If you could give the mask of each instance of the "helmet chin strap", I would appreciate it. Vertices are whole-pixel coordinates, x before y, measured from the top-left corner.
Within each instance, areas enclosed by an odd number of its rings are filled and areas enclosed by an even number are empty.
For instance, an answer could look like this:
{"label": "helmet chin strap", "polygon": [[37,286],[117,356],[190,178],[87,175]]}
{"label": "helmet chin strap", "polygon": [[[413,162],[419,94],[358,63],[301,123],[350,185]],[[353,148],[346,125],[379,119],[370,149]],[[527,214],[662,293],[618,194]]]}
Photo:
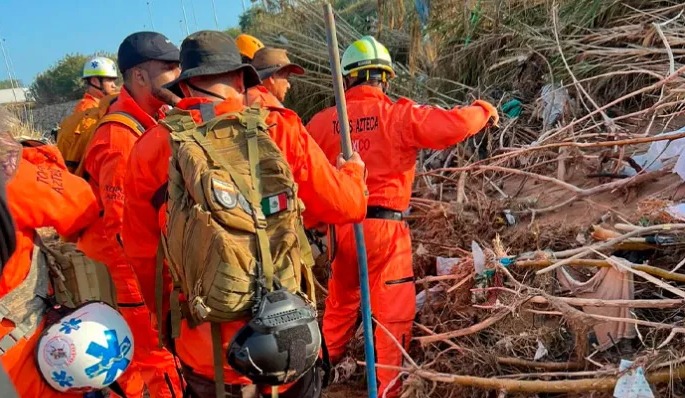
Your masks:
{"label": "helmet chin strap", "polygon": [[356,86],[371,83],[371,82],[379,84],[383,92],[386,93],[388,89],[388,75],[386,71],[381,71],[379,75],[370,71],[372,70],[365,70],[353,77],[354,80],[350,79],[351,83],[345,82],[346,90]]}
{"label": "helmet chin strap", "polygon": [[91,83],[91,78],[93,77],[89,77],[87,80],[87,84],[92,87],[98,90],[104,94],[105,94],[105,92],[103,88],[103,78],[101,77],[97,77],[98,82],[99,80],[100,86],[97,86]]}
{"label": "helmet chin strap", "polygon": [[217,98],[221,100],[226,100],[226,97],[220,95],[205,89],[199,87],[193,84],[188,81],[188,82],[185,83],[189,86],[188,87],[195,91]]}

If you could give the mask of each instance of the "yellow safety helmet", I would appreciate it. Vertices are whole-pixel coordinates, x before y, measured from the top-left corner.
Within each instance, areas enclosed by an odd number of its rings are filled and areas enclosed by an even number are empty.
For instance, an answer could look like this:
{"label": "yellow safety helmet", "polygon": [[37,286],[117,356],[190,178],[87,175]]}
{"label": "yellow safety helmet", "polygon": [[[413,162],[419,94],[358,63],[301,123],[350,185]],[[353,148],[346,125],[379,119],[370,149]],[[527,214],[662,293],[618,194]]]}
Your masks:
{"label": "yellow safety helmet", "polygon": [[254,37],[250,35],[246,34],[241,34],[236,37],[235,42],[242,56],[249,58],[251,61],[254,57],[254,54],[259,50],[265,46],[261,41]]}
{"label": "yellow safety helmet", "polygon": [[392,66],[392,60],[389,52],[386,47],[371,36],[365,36],[360,39],[352,43],[344,52],[341,60],[342,74],[353,78],[360,77],[359,71],[381,70],[389,73],[391,78],[396,76]]}

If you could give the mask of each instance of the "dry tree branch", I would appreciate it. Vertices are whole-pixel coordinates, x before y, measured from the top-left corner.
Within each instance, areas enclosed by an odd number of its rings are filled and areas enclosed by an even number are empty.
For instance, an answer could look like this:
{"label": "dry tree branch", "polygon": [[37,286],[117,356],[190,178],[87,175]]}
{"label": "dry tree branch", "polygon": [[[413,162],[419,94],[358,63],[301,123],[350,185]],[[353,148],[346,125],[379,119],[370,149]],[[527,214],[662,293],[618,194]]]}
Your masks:
{"label": "dry tree branch", "polygon": [[534,368],[552,371],[557,370],[570,370],[583,369],[586,365],[581,362],[545,362],[531,361],[518,358],[506,357],[497,357],[496,360],[498,364],[530,368]]}
{"label": "dry tree branch", "polygon": [[685,66],[683,66],[672,74],[651,85],[632,92],[623,96],[600,107],[596,110],[558,129],[555,133],[548,136],[548,140],[572,128],[579,124],[588,120],[598,113],[608,109],[626,100],[634,97],[660,88],[676,78],[681,74],[685,72]]}
{"label": "dry tree branch", "polygon": [[[445,344],[446,343],[452,348],[460,352],[461,353],[463,353],[467,351],[469,352],[473,352],[473,351],[460,346],[450,340],[444,340]],[[429,334],[431,335],[435,335],[437,334],[427,327],[416,322],[413,324],[424,332]]]}
{"label": "dry tree branch", "polygon": [[549,372],[527,373],[509,374],[496,377],[503,379],[514,379],[534,377],[540,378],[553,377],[560,377],[571,378],[593,376],[601,376],[616,375],[620,372],[616,371],[585,371],[571,372],[565,371],[567,372]]}
{"label": "dry tree branch", "polygon": [[[676,133],[678,134],[662,135],[622,139],[624,140],[593,142],[585,142],[565,141],[535,146],[528,146],[523,148],[519,148],[503,154],[493,156],[487,159],[488,162],[502,161],[528,153],[538,151],[569,146],[569,147],[584,148],[608,147],[643,144],[660,141],[673,141],[681,138],[685,138],[685,133]],[[443,169],[446,171],[469,171],[473,168],[486,161],[480,161],[469,167]],[[645,113],[645,111],[641,111],[629,115],[632,117]],[[679,73],[685,73],[685,67],[679,68]],[[443,171],[437,169],[430,172]]]}
{"label": "dry tree branch", "polygon": [[603,257],[608,261],[621,270],[630,272],[641,277],[666,290],[678,296],[685,298],[685,291],[682,290],[668,284],[652,276],[645,272],[634,269],[633,264],[624,259],[622,259],[615,257],[609,257],[599,252],[594,249],[592,249],[595,253]]}
{"label": "dry tree branch", "polygon": [[599,243],[586,248],[577,254],[557,262],[547,267],[537,271],[536,274],[539,275],[549,272],[578,259],[585,257],[595,251],[603,250],[611,247],[631,237],[658,231],[673,231],[685,229],[685,224],[664,224],[641,228],[640,228],[617,237],[610,240]]}
{"label": "dry tree branch", "polygon": [[373,318],[374,323],[375,322],[376,326],[381,328],[381,330],[385,333],[387,337],[391,339],[400,351],[402,355],[413,367],[418,368],[420,367],[416,363],[406,351],[404,348],[390,331],[379,321],[375,318]]}
{"label": "dry tree branch", "polygon": [[[574,317],[581,318],[585,317],[586,318],[599,321],[627,323],[644,326],[652,327],[656,329],[670,329],[674,332],[681,333],[685,333],[685,327],[679,327],[672,325],[658,322],[646,321],[639,319],[614,317],[596,314],[586,313],[579,310],[573,309]],[[567,316],[569,315],[567,311],[544,311],[528,309],[522,309],[524,311],[537,314],[563,316]],[[554,305],[552,300],[550,300],[550,304]]]}
{"label": "dry tree branch", "polygon": [[[660,268],[643,264],[632,264],[632,269],[645,272],[651,275],[658,276],[664,279],[685,283],[685,275],[683,274],[673,273]],[[614,265],[607,260],[585,259],[573,260],[565,265],[570,266],[593,267],[610,267]],[[546,267],[555,264],[556,262],[550,259],[544,260],[531,260],[517,261],[515,265],[522,267]],[[581,252],[585,248],[581,248],[577,253]]]}
{"label": "dry tree branch", "polygon": [[[642,183],[649,180],[658,178],[669,173],[667,170],[659,170],[652,172],[639,174],[633,177],[611,182],[588,189],[582,189],[553,177],[545,176],[540,174],[509,168],[498,166],[477,165],[467,166],[468,167],[443,169],[456,172],[461,171],[491,171],[524,176],[542,181],[548,182],[563,188],[575,194],[574,196],[559,204],[554,205],[544,209],[521,211],[516,213],[529,212],[538,213],[555,210],[564,206],[576,200],[589,196]],[[432,170],[433,174],[441,170]]]}
{"label": "dry tree branch", "polygon": [[[640,308],[672,308],[685,307],[685,299],[658,299],[614,300],[592,299],[569,297],[555,297],[554,299],[568,303],[570,305],[586,307],[617,307]],[[550,300],[543,296],[533,296],[526,302],[540,304],[549,304]]]}
{"label": "dry tree branch", "polygon": [[468,282],[473,280],[473,278],[475,275],[475,273],[471,273],[456,284],[448,289],[446,293],[450,293],[458,289]]}
{"label": "dry tree branch", "polygon": [[419,342],[423,345],[439,341],[447,340],[448,339],[470,335],[481,331],[493,325],[510,313],[511,312],[507,309],[498,312],[485,320],[466,328],[444,333],[427,336],[416,337],[412,339]]}
{"label": "dry tree branch", "polygon": [[558,8],[556,3],[552,9],[553,31],[558,51],[567,71],[571,77],[577,89],[582,93],[601,115],[606,125],[611,133],[616,132],[617,126],[599,106],[580,83],[578,81],[570,67],[567,61],[561,46],[558,33]]}

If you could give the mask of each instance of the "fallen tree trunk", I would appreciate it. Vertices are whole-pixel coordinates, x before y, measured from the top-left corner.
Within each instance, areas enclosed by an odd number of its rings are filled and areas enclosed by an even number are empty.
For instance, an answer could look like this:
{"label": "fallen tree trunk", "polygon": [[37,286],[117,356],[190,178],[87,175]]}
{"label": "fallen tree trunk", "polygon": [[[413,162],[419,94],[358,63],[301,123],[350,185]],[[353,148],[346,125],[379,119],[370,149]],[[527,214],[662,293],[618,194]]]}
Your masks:
{"label": "fallen tree trunk", "polygon": [[582,369],[586,366],[580,362],[543,362],[531,361],[518,358],[508,357],[497,357],[496,360],[498,364],[538,369],[549,370],[547,371],[562,370],[575,370]]}
{"label": "fallen tree trunk", "polygon": [[[555,297],[559,300],[575,306],[606,307],[617,307],[640,308],[676,308],[685,306],[685,300],[681,299],[657,299],[651,300],[647,299],[639,300],[615,300],[593,299],[566,297]],[[548,299],[542,296],[534,296],[527,302],[542,304],[550,303]]]}
{"label": "fallen tree trunk", "polygon": [[[618,380],[617,376],[587,379],[565,380],[513,380],[468,376],[454,375],[419,369],[411,369],[379,364],[376,368],[397,370],[423,378],[430,381],[455,384],[487,390],[493,390],[511,392],[536,393],[565,393],[613,390]],[[672,370],[648,373],[646,377],[649,382],[655,384],[679,380],[685,377],[685,366]]]}

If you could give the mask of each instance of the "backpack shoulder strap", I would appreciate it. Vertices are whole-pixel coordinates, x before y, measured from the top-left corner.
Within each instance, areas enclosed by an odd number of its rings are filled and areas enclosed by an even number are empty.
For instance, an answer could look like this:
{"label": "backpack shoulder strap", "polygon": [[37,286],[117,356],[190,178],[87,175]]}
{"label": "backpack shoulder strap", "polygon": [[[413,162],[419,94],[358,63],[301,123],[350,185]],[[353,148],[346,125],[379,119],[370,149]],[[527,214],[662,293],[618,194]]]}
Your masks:
{"label": "backpack shoulder strap", "polygon": [[190,130],[195,129],[197,125],[194,120],[190,111],[177,108],[174,108],[168,112],[165,118],[160,121],[160,124],[167,128],[170,132],[175,133],[179,133]]}
{"label": "backpack shoulder strap", "polygon": [[242,117],[242,121],[247,128],[249,123],[254,123],[257,128],[264,130],[268,129],[268,125],[266,123],[266,119],[271,112],[266,108],[261,107],[254,104],[248,108],[247,108],[240,113]]}
{"label": "backpack shoulder strap", "polygon": [[221,324],[216,322],[211,322],[211,334],[212,350],[213,364],[215,376],[215,397],[221,397],[225,396],[225,386],[223,366],[224,356],[221,337]]}
{"label": "backpack shoulder strap", "polygon": [[108,113],[104,116],[98,121],[98,127],[106,123],[118,123],[123,125],[133,130],[136,135],[140,136],[144,133],[145,129],[137,120],[130,115],[124,112],[117,111]]}

